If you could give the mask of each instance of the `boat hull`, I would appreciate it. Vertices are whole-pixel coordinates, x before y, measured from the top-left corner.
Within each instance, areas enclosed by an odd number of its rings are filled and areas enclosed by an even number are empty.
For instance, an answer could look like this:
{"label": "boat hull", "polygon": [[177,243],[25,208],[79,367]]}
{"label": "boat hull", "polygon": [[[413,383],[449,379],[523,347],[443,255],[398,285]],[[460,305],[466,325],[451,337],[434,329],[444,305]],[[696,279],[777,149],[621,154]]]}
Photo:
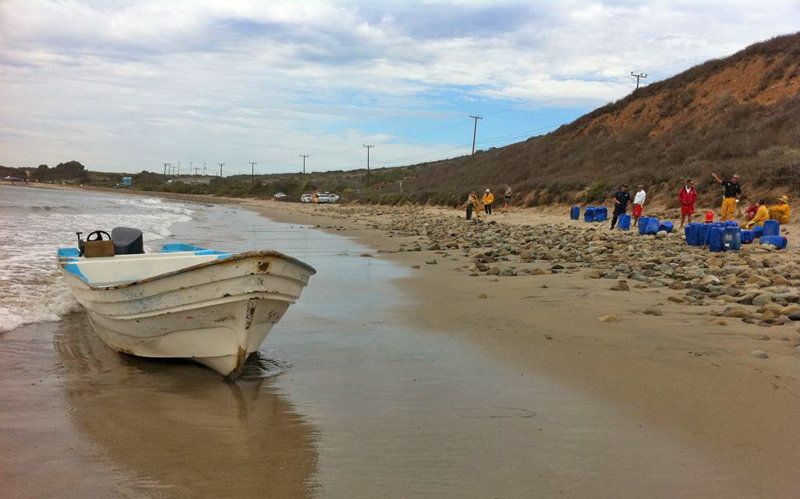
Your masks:
{"label": "boat hull", "polygon": [[249,355],[257,351],[274,325],[283,317],[289,306],[297,300],[314,271],[305,264],[276,252],[258,251],[223,257],[159,276],[117,286],[93,286],[79,275],[65,271],[64,275],[76,298],[86,309],[94,329],[103,341],[116,351],[138,356],[154,358],[190,358],[230,378],[237,377]]}

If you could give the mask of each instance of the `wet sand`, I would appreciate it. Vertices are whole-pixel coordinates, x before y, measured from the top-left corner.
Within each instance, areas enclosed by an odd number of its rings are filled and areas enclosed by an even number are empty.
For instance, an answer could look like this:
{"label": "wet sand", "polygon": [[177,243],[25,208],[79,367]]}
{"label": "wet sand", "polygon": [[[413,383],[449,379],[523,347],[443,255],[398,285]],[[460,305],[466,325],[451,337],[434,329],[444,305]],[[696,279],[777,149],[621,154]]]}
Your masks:
{"label": "wet sand", "polygon": [[[685,313],[673,312],[657,324],[638,316],[617,324],[597,324],[595,319],[612,305],[634,310],[653,300],[645,292],[626,295],[624,303],[580,276],[548,275],[535,281],[471,279],[450,270],[456,262],[424,266],[430,252],[386,254],[402,240],[313,209],[267,203],[253,207],[291,225],[277,225],[231,207],[215,207],[213,216],[195,223],[193,243],[271,246],[307,260],[320,270],[303,296],[268,337],[259,361],[236,386],[223,381],[211,371],[190,363],[149,361],[116,354],[99,342],[83,314],[73,314],[60,323],[26,326],[0,336],[0,483],[16,497],[792,497],[800,483],[794,470],[799,456],[794,419],[799,410],[795,359],[766,363],[732,354],[730,337],[719,338],[725,346],[711,350],[716,332]],[[337,237],[298,223],[320,224],[351,238]]]}

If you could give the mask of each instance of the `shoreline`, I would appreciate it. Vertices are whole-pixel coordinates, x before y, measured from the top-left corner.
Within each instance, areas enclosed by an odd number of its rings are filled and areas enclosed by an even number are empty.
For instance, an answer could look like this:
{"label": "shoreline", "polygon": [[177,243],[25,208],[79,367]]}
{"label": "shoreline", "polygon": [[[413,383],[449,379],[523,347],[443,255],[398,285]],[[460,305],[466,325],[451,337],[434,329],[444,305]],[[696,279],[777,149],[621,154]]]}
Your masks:
{"label": "shoreline", "polygon": [[[742,467],[742,495],[780,495],[795,490],[800,483],[793,470],[800,454],[793,428],[800,405],[798,357],[800,337],[794,325],[765,328],[727,317],[725,326],[715,325],[708,312],[725,308],[717,302],[700,307],[667,300],[684,292],[662,288],[634,288],[625,293],[608,290],[614,280],[589,277],[590,268],[565,266],[564,272],[554,272],[552,263],[534,260],[526,268],[541,268],[543,273],[509,277],[481,274],[472,277],[464,268],[472,259],[457,249],[429,249],[429,237],[385,229],[405,219],[413,225],[434,217],[449,220],[462,214],[457,210],[416,207],[396,208],[381,206],[313,205],[242,199],[200,199],[196,196],[165,196],[151,192],[120,192],[194,202],[229,203],[258,213],[279,222],[308,225],[351,238],[374,250],[367,257],[382,258],[412,269],[413,276],[395,281],[411,299],[411,306],[393,313],[413,327],[449,335],[524,372],[531,371],[561,380],[593,397],[612,402],[638,421],[698,448],[712,457]],[[566,214],[516,211],[506,215],[498,213],[491,218],[505,225],[546,224],[558,223],[584,231],[593,229],[587,224],[566,222]],[[769,359],[752,358],[747,353],[756,349],[767,351]],[[619,315],[621,322],[598,322],[598,316]],[[663,315],[644,314],[647,308],[658,308]],[[421,250],[399,251],[417,244]]]}

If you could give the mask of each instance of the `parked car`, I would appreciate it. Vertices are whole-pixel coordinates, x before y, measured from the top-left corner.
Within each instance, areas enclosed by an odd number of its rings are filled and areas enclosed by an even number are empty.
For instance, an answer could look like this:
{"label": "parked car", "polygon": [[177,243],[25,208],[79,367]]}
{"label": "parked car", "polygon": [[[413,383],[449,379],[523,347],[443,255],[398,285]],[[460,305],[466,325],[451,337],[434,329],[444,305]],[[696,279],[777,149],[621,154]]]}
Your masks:
{"label": "parked car", "polygon": [[319,202],[322,203],[336,203],[340,200],[340,196],[334,193],[326,192],[319,194]]}
{"label": "parked car", "polygon": [[311,194],[302,194],[300,200],[303,203],[310,203],[312,202],[312,198]]}
{"label": "parked car", "polygon": [[275,200],[283,200],[287,198],[287,196],[285,193],[281,192],[277,192],[273,196]]}

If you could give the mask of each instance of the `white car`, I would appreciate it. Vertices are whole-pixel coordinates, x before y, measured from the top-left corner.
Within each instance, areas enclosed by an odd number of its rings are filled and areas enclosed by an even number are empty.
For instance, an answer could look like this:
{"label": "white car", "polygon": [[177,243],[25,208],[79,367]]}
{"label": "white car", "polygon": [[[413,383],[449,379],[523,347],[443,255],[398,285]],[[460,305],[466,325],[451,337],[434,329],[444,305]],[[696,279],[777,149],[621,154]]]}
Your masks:
{"label": "white car", "polygon": [[275,200],[282,200],[287,198],[287,196],[285,193],[281,192],[277,192],[273,196]]}
{"label": "white car", "polygon": [[312,198],[311,194],[302,194],[300,200],[303,203],[310,203],[312,202]]}
{"label": "white car", "polygon": [[336,203],[340,200],[340,196],[334,193],[333,193],[326,192],[319,195],[319,202],[322,203]]}

